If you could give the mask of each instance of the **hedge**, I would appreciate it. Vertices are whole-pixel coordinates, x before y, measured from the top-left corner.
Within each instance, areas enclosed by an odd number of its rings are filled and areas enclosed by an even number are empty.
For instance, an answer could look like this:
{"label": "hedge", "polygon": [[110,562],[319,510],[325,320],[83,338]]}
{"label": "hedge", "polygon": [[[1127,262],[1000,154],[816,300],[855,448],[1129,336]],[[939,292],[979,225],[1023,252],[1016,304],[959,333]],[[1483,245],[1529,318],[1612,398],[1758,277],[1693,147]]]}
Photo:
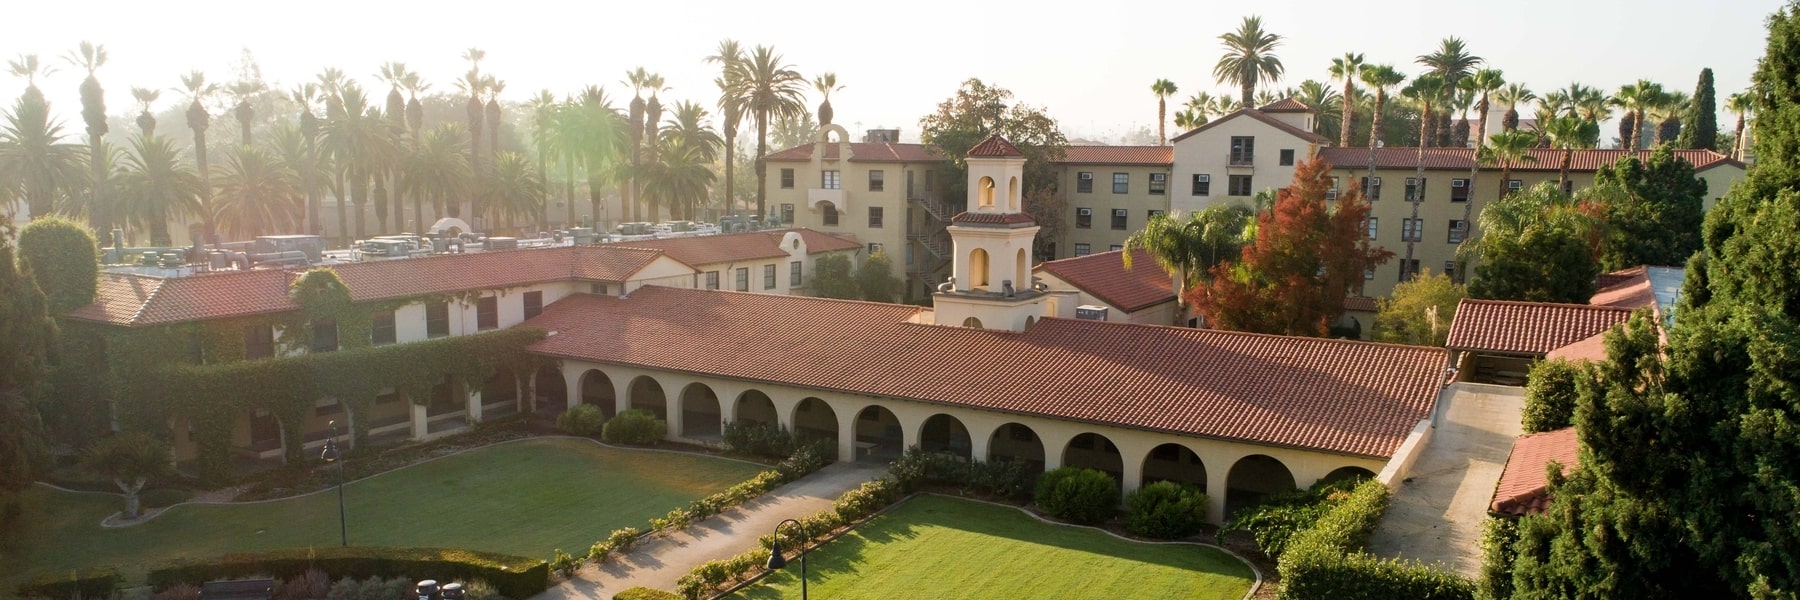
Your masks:
{"label": "hedge", "polygon": [[111,596],[120,580],[120,573],[112,567],[95,568],[43,574],[21,585],[16,589],[21,597],[44,597],[58,600],[77,597],[86,598],[106,598]]}
{"label": "hedge", "polygon": [[935,484],[953,486],[964,492],[974,490],[994,496],[1021,500],[1031,492],[1035,475],[1021,463],[1006,461],[978,461],[947,452],[925,452],[916,445],[908,448],[901,458],[892,463],[890,471],[902,488],[909,492],[917,490],[921,484]]}
{"label": "hedge", "polygon": [[316,567],[334,578],[398,577],[467,582],[484,579],[502,595],[511,598],[529,598],[547,590],[549,578],[549,565],[537,559],[459,549],[364,547],[359,546],[283,550],[259,553],[230,554],[214,559],[173,561],[149,572],[148,585],[158,590],[182,583],[196,585],[209,581],[242,578],[255,575],[290,578]]}
{"label": "hedge", "polygon": [[601,433],[605,421],[604,414],[597,406],[589,404],[580,404],[567,410],[556,418],[556,422],[558,427],[566,433],[578,436],[591,436]]}
{"label": "hedge", "polygon": [[683,600],[680,595],[670,592],[640,586],[627,589],[613,596],[613,600]]}
{"label": "hedge", "polygon": [[1128,496],[1125,523],[1126,530],[1134,535],[1162,539],[1180,539],[1199,533],[1205,520],[1208,505],[1205,493],[1195,486],[1171,481],[1158,481],[1139,488]]}
{"label": "hedge", "polygon": [[1336,504],[1310,527],[1295,534],[1278,562],[1281,584],[1277,598],[1284,600],[1342,599],[1349,600],[1390,600],[1397,598],[1428,600],[1473,600],[1475,587],[1468,579],[1416,563],[1376,557],[1361,551],[1379,523],[1387,504],[1388,489],[1378,481],[1368,480],[1355,487],[1346,499]]}
{"label": "hedge", "polygon": [[632,409],[623,412],[604,423],[602,437],[605,442],[612,444],[637,445],[654,445],[666,435],[666,423],[656,418],[653,413],[642,409]]}
{"label": "hedge", "polygon": [[[902,492],[897,482],[884,477],[866,483],[841,495],[832,508],[824,509],[799,520],[801,526],[777,528],[784,552],[796,552],[803,547],[811,548],[840,528],[869,517],[900,499]],[[759,537],[759,545],[728,559],[708,561],[696,567],[677,581],[677,591],[680,597],[695,600],[708,596],[728,583],[744,579],[765,568],[776,540],[774,534]]]}
{"label": "hedge", "polygon": [[1110,519],[1116,515],[1121,501],[1121,492],[1113,478],[1102,471],[1080,467],[1063,467],[1044,473],[1040,478],[1036,489],[1035,500],[1039,507],[1052,516],[1078,524],[1097,525]]}

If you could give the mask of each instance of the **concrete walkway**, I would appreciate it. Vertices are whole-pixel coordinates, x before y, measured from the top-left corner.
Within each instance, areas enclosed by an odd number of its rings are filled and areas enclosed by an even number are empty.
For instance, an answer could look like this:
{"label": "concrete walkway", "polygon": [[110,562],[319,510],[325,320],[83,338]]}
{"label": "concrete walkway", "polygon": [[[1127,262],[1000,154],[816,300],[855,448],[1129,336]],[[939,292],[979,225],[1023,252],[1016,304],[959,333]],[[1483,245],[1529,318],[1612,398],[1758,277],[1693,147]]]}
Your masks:
{"label": "concrete walkway", "polygon": [[753,501],[700,522],[673,536],[648,539],[623,556],[610,558],[604,566],[586,565],[571,579],[537,596],[535,600],[588,599],[605,600],[626,589],[639,586],[673,591],[678,580],[696,566],[710,560],[730,558],[754,546],[760,536],[770,534],[782,519],[803,517],[828,507],[843,493],[883,474],[886,465],[834,463],[800,480],[783,486]]}
{"label": "concrete walkway", "polygon": [[1480,539],[1489,504],[1516,437],[1521,434],[1522,388],[1458,383],[1446,403],[1443,417],[1406,481],[1400,485],[1370,543],[1369,552],[1382,556],[1416,559],[1471,577],[1479,577],[1481,558]]}

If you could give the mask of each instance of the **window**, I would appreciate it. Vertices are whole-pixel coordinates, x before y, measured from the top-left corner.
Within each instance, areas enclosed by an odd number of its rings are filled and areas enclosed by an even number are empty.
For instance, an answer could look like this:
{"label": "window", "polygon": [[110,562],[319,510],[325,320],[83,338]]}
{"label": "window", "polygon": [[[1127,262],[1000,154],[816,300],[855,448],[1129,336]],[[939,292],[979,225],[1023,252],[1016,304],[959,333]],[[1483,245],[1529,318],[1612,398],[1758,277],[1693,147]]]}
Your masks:
{"label": "window", "polygon": [[935,171],[926,171],[924,183],[924,189],[927,193],[933,191],[935,182]]}
{"label": "window", "polygon": [[1230,148],[1229,157],[1230,165],[1237,166],[1247,166],[1253,164],[1254,154],[1254,137],[1246,136],[1235,136],[1230,138]]}
{"label": "window", "polygon": [[1570,180],[1563,182],[1562,187],[1563,192],[1565,196],[1574,194],[1573,193],[1574,180]]}
{"label": "window", "polygon": [[1197,196],[1210,196],[1210,174],[1194,174],[1192,184],[1192,195]]}
{"label": "window", "polygon": [[1404,266],[1406,267],[1406,275],[1405,279],[1411,279],[1411,276],[1419,274],[1420,268],[1420,259],[1414,259],[1407,261],[1403,259]]}
{"label": "window", "polygon": [[1454,219],[1449,221],[1447,243],[1459,243],[1464,240],[1466,233],[1466,222],[1459,219]]}
{"label": "window", "polygon": [[1516,191],[1520,190],[1524,186],[1522,180],[1512,179],[1514,180],[1508,180],[1507,187],[1509,191]]}
{"label": "window", "polygon": [[1113,209],[1111,219],[1111,229],[1116,230],[1124,230],[1127,228],[1128,214],[1128,209]]}
{"label": "window", "polygon": [[529,291],[524,294],[523,301],[523,310],[524,318],[529,319],[542,313],[543,309],[543,295],[542,291]]}
{"label": "window", "polygon": [[1403,242],[1418,242],[1422,241],[1422,219],[1407,218],[1403,220]]}
{"label": "window", "polygon": [[1253,191],[1252,176],[1248,175],[1230,175],[1228,183],[1228,195],[1233,196],[1253,196]]}
{"label": "window", "polygon": [[1339,194],[1339,179],[1336,175],[1331,178],[1331,186],[1328,190],[1326,196],[1326,200],[1331,201],[1336,200]]}
{"label": "window", "polygon": [[821,188],[826,189],[841,189],[841,175],[840,171],[834,170],[825,170],[821,172]]}
{"label": "window", "polygon": [[1159,209],[1148,209],[1148,218],[1152,219],[1158,216],[1164,215],[1166,211]]}
{"label": "window", "polygon": [[803,285],[803,263],[800,261],[790,261],[790,287],[799,287]]}
{"label": "window", "polygon": [[749,291],[748,274],[749,271],[747,267],[740,267],[735,270],[735,287],[736,291]]}
{"label": "window", "polygon": [[1077,193],[1091,193],[1093,188],[1093,172],[1079,172],[1077,175]]}
{"label": "window", "polygon": [[884,171],[880,170],[871,170],[869,173],[869,191],[884,191]]}
{"label": "window", "polygon": [[905,173],[906,177],[905,192],[908,199],[916,198],[914,182],[915,180],[915,172],[911,170],[906,170]]}
{"label": "window", "polygon": [[1076,243],[1074,246],[1074,256],[1078,257],[1090,255],[1091,251],[1091,248],[1089,244],[1085,243]]}
{"label": "window", "polygon": [[396,336],[395,315],[393,310],[379,311],[372,315],[371,341],[372,345],[394,344],[397,340]]}
{"label": "window", "polygon": [[773,264],[763,265],[763,288],[768,291],[776,288],[776,265]]}
{"label": "window", "polygon": [[783,189],[793,189],[795,181],[795,170],[792,168],[782,168],[780,171],[780,187]]}
{"label": "window", "polygon": [[1373,240],[1377,239],[1378,229],[1378,223],[1379,219],[1376,217],[1371,217],[1365,220],[1367,233],[1366,234],[1368,240]]}
{"label": "window", "polygon": [[323,318],[312,321],[313,335],[311,347],[312,352],[330,352],[338,350],[339,346],[338,337],[338,329],[334,319],[330,318]]}
{"label": "window", "polygon": [[884,211],[883,207],[876,206],[868,207],[868,226],[872,228],[883,228]]}
{"label": "window", "polygon": [[450,332],[447,302],[432,302],[426,304],[426,325],[428,338],[435,338],[448,336]]}
{"label": "window", "polygon": [[780,218],[782,223],[786,224],[790,224],[794,223],[795,208],[794,204],[788,203],[781,204],[780,213]]}
{"label": "window", "polygon": [[1445,261],[1443,268],[1443,274],[1449,277],[1454,281],[1456,281],[1456,265],[1455,261]]}
{"label": "window", "polygon": [[1406,187],[1404,195],[1404,200],[1409,202],[1418,201],[1422,202],[1425,189],[1428,185],[1428,178],[1423,180],[1409,177],[1406,181]]}
{"label": "window", "polygon": [[1120,251],[1124,248],[1122,245],[1114,244],[1109,246],[1109,251]]}
{"label": "window", "polygon": [[1370,201],[1379,200],[1381,193],[1381,177],[1375,177],[1371,182],[1371,178],[1365,176],[1361,178],[1361,183],[1365,194],[1365,198]]}
{"label": "window", "polygon": [[1083,207],[1085,208],[1077,208],[1077,212],[1076,227],[1080,229],[1087,229],[1091,228],[1092,214],[1092,209]]}
{"label": "window", "polygon": [[705,289],[710,290],[716,290],[720,289],[720,275],[719,271],[709,271],[705,273]]}
{"label": "window", "polygon": [[1154,195],[1165,195],[1167,184],[1167,173],[1151,173],[1149,177],[1149,194]]}
{"label": "window", "polygon": [[1451,202],[1468,202],[1470,189],[1468,179],[1459,178],[1451,180]]}
{"label": "window", "polygon": [[477,330],[489,330],[498,328],[497,296],[480,297],[477,302]]}
{"label": "window", "polygon": [[1375,279],[1375,269],[1371,268],[1365,269],[1364,278],[1366,280],[1371,280]]}
{"label": "window", "polygon": [[1129,173],[1113,173],[1112,193],[1117,194],[1124,194],[1129,193]]}
{"label": "window", "polygon": [[872,256],[883,253],[883,245],[879,243],[871,243],[867,245],[868,254]]}
{"label": "window", "polygon": [[838,225],[838,212],[834,204],[828,202],[823,204],[823,224],[829,226],[834,226]]}
{"label": "window", "polygon": [[263,324],[261,325],[251,325],[245,329],[245,358],[249,360],[272,357],[274,353],[273,325]]}

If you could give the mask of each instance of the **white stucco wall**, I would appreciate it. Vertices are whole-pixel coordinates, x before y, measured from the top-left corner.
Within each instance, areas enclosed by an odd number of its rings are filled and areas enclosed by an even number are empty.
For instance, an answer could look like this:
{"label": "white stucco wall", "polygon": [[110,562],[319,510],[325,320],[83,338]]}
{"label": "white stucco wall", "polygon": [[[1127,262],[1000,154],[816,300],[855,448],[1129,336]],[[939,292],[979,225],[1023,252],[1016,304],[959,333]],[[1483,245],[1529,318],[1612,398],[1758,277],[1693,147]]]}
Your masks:
{"label": "white stucco wall", "polygon": [[[1313,151],[1310,142],[1249,116],[1240,115],[1202,132],[1175,142],[1169,201],[1172,210],[1193,211],[1226,202],[1248,203],[1252,196],[1229,196],[1229,174],[1247,174],[1252,176],[1252,193],[1263,189],[1284,187],[1292,181],[1294,167],[1279,165],[1280,150],[1294,150],[1296,163],[1307,159]],[[1229,167],[1230,142],[1233,136],[1251,136],[1255,138],[1252,167]],[[1211,175],[1211,193],[1205,197],[1192,195],[1193,175],[1198,173]]]}

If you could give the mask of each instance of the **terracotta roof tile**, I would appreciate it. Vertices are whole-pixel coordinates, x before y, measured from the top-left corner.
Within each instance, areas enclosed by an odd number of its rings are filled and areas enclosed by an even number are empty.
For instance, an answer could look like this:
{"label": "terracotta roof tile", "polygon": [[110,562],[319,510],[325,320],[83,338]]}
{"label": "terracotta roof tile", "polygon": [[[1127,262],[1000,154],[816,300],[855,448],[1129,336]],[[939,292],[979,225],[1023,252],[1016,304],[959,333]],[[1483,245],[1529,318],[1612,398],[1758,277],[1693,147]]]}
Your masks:
{"label": "terracotta roof tile", "polygon": [[1379,308],[1377,299],[1368,297],[1358,296],[1350,296],[1345,298],[1343,305],[1344,310],[1348,311],[1365,312],[1377,312]]}
{"label": "terracotta roof tile", "polygon": [[767,230],[763,231],[778,243],[789,231],[797,232],[801,235],[809,254],[818,254],[826,252],[850,250],[857,250],[864,248],[862,244],[854,239],[844,237],[806,228],[794,228],[786,230]]}
{"label": "terracotta roof tile", "polygon": [[[350,289],[352,301],[359,302],[473,290],[489,289],[571,279],[576,248],[548,248],[437,255],[409,259],[365,262],[330,266]],[[586,253],[583,258],[596,258],[594,253]]]}
{"label": "terracotta roof tile", "polygon": [[1288,97],[1260,107],[1257,110],[1268,113],[1314,112],[1311,108],[1305,104],[1291,97]]}
{"label": "terracotta roof tile", "polygon": [[[921,144],[910,144],[877,142],[875,143],[851,143],[851,162],[936,162],[945,160],[941,153],[933,146]],[[808,143],[772,153],[765,158],[769,161],[784,162],[805,162],[811,160],[815,144]],[[824,159],[833,160],[839,159],[839,143],[825,143]]]}
{"label": "terracotta roof tile", "polygon": [[1653,306],[1656,301],[1654,288],[1646,266],[1639,266],[1633,268],[1600,275],[1597,282],[1599,290],[1590,298],[1589,305],[1615,307],[1632,309]]}
{"label": "terracotta roof tile", "polygon": [[1603,362],[1608,358],[1604,343],[1605,331],[1561,347],[1550,352],[1544,357],[1548,360],[1564,360],[1574,362],[1582,361]]}
{"label": "terracotta roof tile", "polygon": [[1596,277],[1596,288],[1603,291],[1609,288],[1636,280],[1648,278],[1648,268],[1644,264],[1630,268],[1602,274]]}
{"label": "terracotta roof tile", "polygon": [[[910,306],[650,286],[625,299],[578,294],[555,303],[526,324],[559,333],[535,344],[532,351],[550,356],[953,405],[1371,457],[1388,457],[1428,412],[1443,382],[1443,349],[1048,318],[1022,333],[909,323],[922,309]],[[943,361],[944,348],[956,348],[960,360]],[[779,348],[782,360],[770,360],[770,348]]]}
{"label": "terracotta roof tile", "polygon": [[1063,160],[1055,161],[1059,164],[1135,165],[1152,166],[1172,166],[1173,146],[1070,146],[1066,149]]}
{"label": "terracotta roof tile", "polygon": [[1028,226],[1036,223],[1030,215],[1022,213],[990,213],[962,212],[952,217],[952,223],[956,225],[977,225]]}
{"label": "terracotta roof tile", "polygon": [[[1423,159],[1426,170],[1444,170],[1467,171],[1472,167],[1474,148],[1426,148]],[[1602,166],[1616,163],[1627,152],[1619,149],[1590,149],[1573,151],[1571,171],[1594,172]],[[1419,147],[1384,147],[1375,151],[1377,169],[1416,169],[1420,160]],[[1320,154],[1329,163],[1342,169],[1366,169],[1369,162],[1369,148],[1333,148],[1321,148]],[[1521,161],[1511,165],[1514,172],[1560,172],[1563,151],[1552,149],[1532,149],[1528,153],[1536,162]],[[1674,150],[1675,155],[1686,160],[1700,170],[1723,165],[1733,165],[1743,169],[1743,164],[1724,155],[1708,150]],[[1642,159],[1648,159],[1653,151],[1646,150],[1636,153]]]}
{"label": "terracotta roof tile", "polygon": [[994,134],[970,149],[967,154],[968,157],[999,158],[1023,158],[1023,154],[1016,146],[999,134]]}
{"label": "terracotta roof tile", "polygon": [[1133,250],[1133,266],[1128,271],[1123,264],[1124,251],[1114,251],[1046,262],[1037,266],[1034,270],[1050,274],[1122,311],[1133,312],[1176,300],[1171,278],[1144,250]]}
{"label": "terracotta roof tile", "polygon": [[1551,500],[1547,488],[1548,465],[1553,461],[1560,464],[1562,473],[1566,474],[1579,464],[1579,441],[1574,427],[1523,436],[1515,440],[1511,453],[1496,488],[1490,508],[1493,512],[1510,515],[1540,514],[1544,511]]}
{"label": "terracotta roof tile", "polygon": [[[601,246],[621,249],[628,248],[658,251],[691,266],[699,266],[787,257],[788,253],[779,246],[788,230],[766,230],[717,235],[618,242]],[[861,244],[804,228],[791,230],[800,232],[810,255],[822,252],[861,249]]]}
{"label": "terracotta roof tile", "polygon": [[659,250],[600,246],[575,247],[572,252],[573,259],[570,277],[581,280],[603,282],[622,282],[627,280],[634,274],[665,254]]}
{"label": "terracotta roof tile", "polygon": [[1625,322],[1633,312],[1629,309],[1583,305],[1465,299],[1459,303],[1446,346],[1452,349],[1535,355],[1542,355],[1596,334],[1602,333]]}
{"label": "terracotta roof tile", "polygon": [[1255,109],[1243,108],[1213,120],[1199,127],[1181,134],[1170,140],[1173,143],[1215,127],[1224,122],[1243,116],[1253,118],[1303,140],[1322,145],[1330,143],[1328,139],[1315,133],[1304,130],[1279,120]]}
{"label": "terracotta roof tile", "polygon": [[76,319],[124,325],[132,323],[148,301],[166,280],[161,278],[112,273],[101,273],[98,280],[95,302],[76,309],[64,316]]}

